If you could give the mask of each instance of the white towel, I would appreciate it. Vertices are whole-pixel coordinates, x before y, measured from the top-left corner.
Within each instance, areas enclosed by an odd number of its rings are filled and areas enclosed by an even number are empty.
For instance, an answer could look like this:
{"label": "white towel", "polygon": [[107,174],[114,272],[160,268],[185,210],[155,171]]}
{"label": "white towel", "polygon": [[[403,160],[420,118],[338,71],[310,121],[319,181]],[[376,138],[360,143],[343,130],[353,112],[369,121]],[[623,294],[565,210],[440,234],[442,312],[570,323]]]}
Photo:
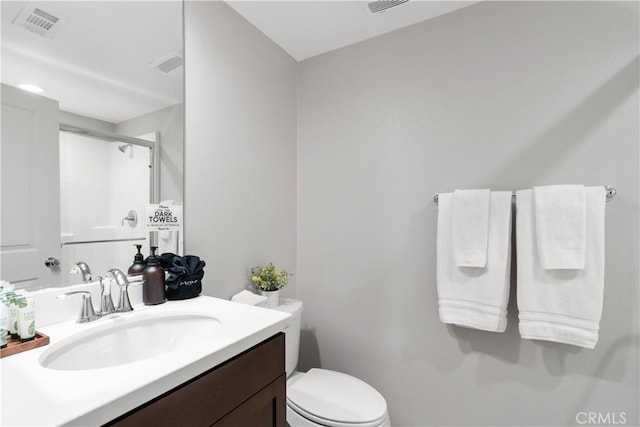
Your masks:
{"label": "white towel", "polygon": [[534,187],[535,220],[538,249],[542,268],[547,269],[583,269],[585,265],[585,188],[581,185],[556,185],[552,186]]}
{"label": "white towel", "polygon": [[245,304],[250,305],[266,307],[266,303],[268,299],[267,297],[255,294],[247,290],[244,290],[232,296],[231,301]]}
{"label": "white towel", "polygon": [[519,312],[519,327],[522,338],[560,342],[588,348],[594,348],[598,339],[599,323],[602,311],[604,279],[604,239],[605,191],[603,187],[589,187],[585,189],[586,203],[586,230],[585,251],[586,257],[585,268],[581,270],[546,270],[541,267],[537,243],[532,190],[517,191],[516,239],[517,243],[517,300]]}
{"label": "white towel", "polygon": [[511,192],[491,192],[491,213],[489,221],[487,260],[485,268],[458,267],[454,260],[452,240],[453,216],[453,195],[449,193],[440,194],[438,202],[437,249],[437,284],[440,320],[444,323],[495,332],[504,332],[507,324],[507,304],[509,296],[511,245]]}
{"label": "white towel", "polygon": [[158,232],[159,236],[158,243],[158,253],[164,253],[168,252],[172,253],[179,254],[178,239],[179,231],[169,231],[163,230]]}
{"label": "white towel", "polygon": [[454,256],[457,267],[485,267],[487,260],[487,252],[490,206],[490,189],[478,189],[476,190],[455,190],[453,194],[453,236]]}
{"label": "white towel", "polygon": [[[158,233],[158,253],[160,254],[169,252],[174,253],[180,255],[182,246],[180,240],[180,231],[160,230]],[[181,201],[169,200],[165,200],[160,203],[160,205],[180,205],[183,203]]]}

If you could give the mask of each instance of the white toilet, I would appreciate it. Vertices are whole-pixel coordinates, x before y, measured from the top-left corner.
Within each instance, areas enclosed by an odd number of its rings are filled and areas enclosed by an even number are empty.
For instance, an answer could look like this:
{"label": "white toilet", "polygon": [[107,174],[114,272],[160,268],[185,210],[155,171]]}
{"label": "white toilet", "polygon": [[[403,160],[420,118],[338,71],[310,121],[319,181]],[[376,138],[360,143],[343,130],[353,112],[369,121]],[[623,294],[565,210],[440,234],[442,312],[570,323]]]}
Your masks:
{"label": "white toilet", "polygon": [[323,369],[312,369],[305,373],[295,371],[298,361],[301,320],[303,305],[301,301],[281,298],[280,305],[275,309],[292,314],[292,324],[284,330],[286,337],[287,408],[287,422],[291,427],[306,426],[343,427],[387,427],[391,425],[386,403],[382,395],[368,384],[350,375]]}

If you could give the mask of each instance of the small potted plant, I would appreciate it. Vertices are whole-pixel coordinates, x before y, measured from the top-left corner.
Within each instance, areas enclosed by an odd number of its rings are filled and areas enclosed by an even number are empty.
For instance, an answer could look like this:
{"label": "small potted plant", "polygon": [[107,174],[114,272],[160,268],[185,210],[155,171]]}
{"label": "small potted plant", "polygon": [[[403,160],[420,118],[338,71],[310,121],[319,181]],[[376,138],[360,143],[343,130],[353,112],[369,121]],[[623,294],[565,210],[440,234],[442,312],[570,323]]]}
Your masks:
{"label": "small potted plant", "polygon": [[284,270],[280,270],[276,269],[272,262],[264,266],[255,266],[251,267],[251,279],[254,284],[260,291],[260,293],[268,298],[268,307],[273,308],[277,307],[279,302],[279,290],[283,287],[287,285],[292,274]]}

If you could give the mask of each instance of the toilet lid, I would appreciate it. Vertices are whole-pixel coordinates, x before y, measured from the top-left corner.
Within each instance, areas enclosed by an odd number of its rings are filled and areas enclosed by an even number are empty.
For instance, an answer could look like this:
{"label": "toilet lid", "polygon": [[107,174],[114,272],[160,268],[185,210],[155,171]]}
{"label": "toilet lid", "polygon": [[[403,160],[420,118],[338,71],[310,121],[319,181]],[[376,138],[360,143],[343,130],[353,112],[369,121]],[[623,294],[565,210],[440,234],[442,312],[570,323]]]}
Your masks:
{"label": "toilet lid", "polygon": [[322,369],[311,369],[287,389],[287,399],[297,408],[317,418],[342,423],[366,424],[381,419],[386,415],[387,408],[385,399],[372,387],[366,383],[356,378],[346,374]]}

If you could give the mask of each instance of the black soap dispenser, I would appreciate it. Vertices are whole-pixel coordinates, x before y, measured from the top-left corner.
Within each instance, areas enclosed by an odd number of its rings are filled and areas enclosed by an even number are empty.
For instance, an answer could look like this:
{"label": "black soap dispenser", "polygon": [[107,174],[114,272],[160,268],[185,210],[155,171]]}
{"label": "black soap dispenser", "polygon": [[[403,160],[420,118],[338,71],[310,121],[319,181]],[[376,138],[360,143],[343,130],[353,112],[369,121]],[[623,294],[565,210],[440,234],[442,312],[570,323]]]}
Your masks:
{"label": "black soap dispenser", "polygon": [[155,253],[157,246],[151,246],[151,254],[147,259],[147,264],[142,273],[143,283],[143,303],[146,305],[155,305],[163,303],[166,301],[165,285],[165,273],[159,258]]}
{"label": "black soap dispenser", "polygon": [[138,253],[135,255],[134,260],[132,264],[128,270],[128,276],[134,276],[141,275],[145,269],[146,265],[144,258],[141,252],[142,245],[137,244],[133,246],[137,248]]}

